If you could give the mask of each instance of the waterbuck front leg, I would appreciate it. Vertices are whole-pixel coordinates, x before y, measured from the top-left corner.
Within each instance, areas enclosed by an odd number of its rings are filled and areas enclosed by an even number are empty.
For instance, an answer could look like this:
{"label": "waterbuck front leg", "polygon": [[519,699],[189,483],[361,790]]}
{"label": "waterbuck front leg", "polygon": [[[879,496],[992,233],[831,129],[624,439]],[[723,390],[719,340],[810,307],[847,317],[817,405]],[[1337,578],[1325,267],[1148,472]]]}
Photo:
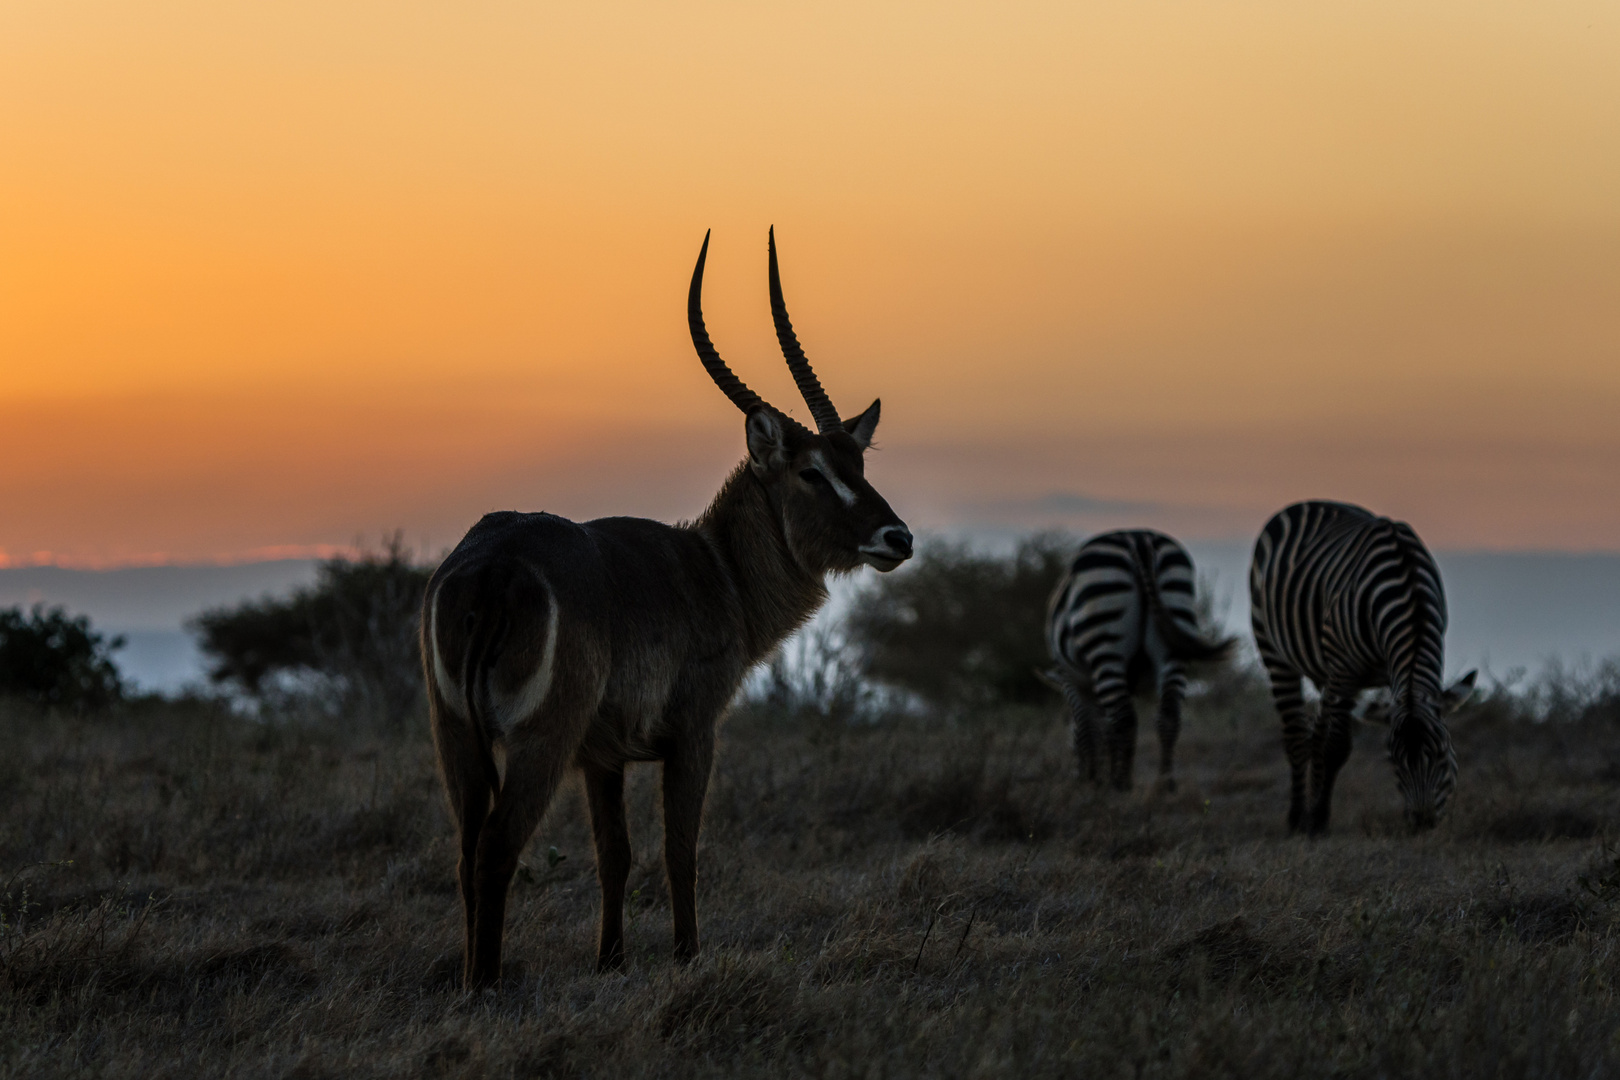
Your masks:
{"label": "waterbuck front leg", "polygon": [[1330,686],[1323,691],[1311,766],[1312,805],[1310,828],[1311,836],[1325,834],[1328,830],[1333,788],[1337,775],[1349,757],[1351,749],[1351,715],[1355,700],[1355,691]]}
{"label": "waterbuck front leg", "polygon": [[695,900],[697,847],[704,803],[712,765],[714,746],[713,719],[698,720],[707,730],[692,732],[676,741],[663,766],[663,799],[665,834],[665,861],[671,900],[675,958],[683,962],[695,958],[700,950]]}
{"label": "waterbuck front leg", "polygon": [[1160,747],[1159,786],[1162,791],[1173,793],[1176,789],[1173,767],[1173,757],[1181,723],[1181,711],[1186,685],[1185,668],[1181,661],[1169,657],[1160,665],[1158,690],[1159,700],[1156,725]]}
{"label": "waterbuck front leg", "polygon": [[632,863],[632,852],[626,821],[623,796],[624,786],[624,766],[613,768],[586,766],[584,774],[597,860],[597,873],[601,894],[601,911],[597,970],[603,972],[622,967],[624,960],[622,922],[625,887]]}

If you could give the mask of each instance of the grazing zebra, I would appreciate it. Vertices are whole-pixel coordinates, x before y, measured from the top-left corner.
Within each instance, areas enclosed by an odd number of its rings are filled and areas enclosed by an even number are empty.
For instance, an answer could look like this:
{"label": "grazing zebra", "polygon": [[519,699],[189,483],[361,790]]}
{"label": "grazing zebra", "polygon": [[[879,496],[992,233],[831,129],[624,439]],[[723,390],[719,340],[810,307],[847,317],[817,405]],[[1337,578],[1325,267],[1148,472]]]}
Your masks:
{"label": "grazing zebra", "polygon": [[[1448,688],[1442,684],[1443,644],[1447,615],[1441,579],[1433,558],[1410,526],[1345,503],[1310,501],[1293,504],[1273,516],[1256,542],[1250,578],[1253,634],[1284,726],[1284,740],[1291,770],[1290,832],[1305,828],[1314,836],[1328,827],[1333,782],[1351,750],[1351,711],[1361,690],[1387,686],[1391,698],[1379,717],[1388,723],[1387,747],[1410,824],[1421,829],[1434,826],[1455,786],[1456,760],[1444,717],[1472,694],[1476,672],[1471,671]],[[1321,712],[1313,725],[1302,696],[1302,677],[1308,677],[1321,693]]]}
{"label": "grazing zebra", "polygon": [[1200,629],[1194,602],[1194,569],[1188,552],[1172,538],[1149,529],[1103,533],[1084,543],[1048,604],[1048,643],[1056,665],[1042,676],[1063,694],[1071,711],[1071,734],[1081,780],[1095,781],[1097,770],[1094,717],[1106,717],[1110,784],[1122,792],[1131,788],[1137,725],[1132,693],[1151,676],[1159,696],[1157,728],[1160,745],[1160,785],[1174,791],[1173,748],[1178,735],[1187,661],[1221,659],[1230,651],[1233,639],[1213,640]]}

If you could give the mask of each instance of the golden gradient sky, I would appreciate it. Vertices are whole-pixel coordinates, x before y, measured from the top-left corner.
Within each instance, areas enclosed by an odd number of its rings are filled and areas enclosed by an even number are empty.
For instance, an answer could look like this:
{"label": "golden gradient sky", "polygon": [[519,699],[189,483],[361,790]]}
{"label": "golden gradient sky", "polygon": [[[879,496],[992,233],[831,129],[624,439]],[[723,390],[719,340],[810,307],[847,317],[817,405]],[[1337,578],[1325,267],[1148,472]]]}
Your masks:
{"label": "golden gradient sky", "polygon": [[771,334],[764,284],[764,230],[777,225],[789,304],[809,354],[844,412],[885,397],[874,479],[913,525],[1096,525],[1137,518],[1205,537],[1247,537],[1283,502],[1310,495],[1351,499],[1410,520],[1435,547],[1620,550],[1620,15],[1613,3],[541,4],[90,2],[9,0],[0,24],[0,560],[82,563],[243,558],[350,542],[398,527],[430,550],[448,546],[487,508],[690,516],[742,451],[741,418],[703,376],[684,333],[684,287],[704,229],[713,226],[708,325],[732,367],[779,405],[795,404]]}

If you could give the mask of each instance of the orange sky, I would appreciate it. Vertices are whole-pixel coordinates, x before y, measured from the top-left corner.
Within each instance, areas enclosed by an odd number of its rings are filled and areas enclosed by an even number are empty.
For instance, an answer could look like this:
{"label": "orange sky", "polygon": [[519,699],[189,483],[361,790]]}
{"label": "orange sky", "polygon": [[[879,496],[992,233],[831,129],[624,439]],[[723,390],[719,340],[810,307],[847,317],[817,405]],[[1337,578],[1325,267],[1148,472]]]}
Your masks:
{"label": "orange sky", "polygon": [[10,1],[0,16],[0,560],[82,563],[233,558],[346,543],[397,528],[430,550],[450,545],[481,511],[501,507],[678,517],[695,513],[742,450],[740,417],[703,376],[684,334],[684,287],[704,229],[713,226],[708,325],[733,367],[779,405],[795,404],[771,334],[764,284],[764,230],[777,225],[787,296],[803,341],[841,409],[886,401],[873,478],[913,525],[1095,526],[1138,518],[1201,536],[1247,536],[1282,502],[1311,495],[1352,499],[1411,520],[1436,547],[1620,549],[1620,8],[1604,3],[1226,3],[675,5]]}

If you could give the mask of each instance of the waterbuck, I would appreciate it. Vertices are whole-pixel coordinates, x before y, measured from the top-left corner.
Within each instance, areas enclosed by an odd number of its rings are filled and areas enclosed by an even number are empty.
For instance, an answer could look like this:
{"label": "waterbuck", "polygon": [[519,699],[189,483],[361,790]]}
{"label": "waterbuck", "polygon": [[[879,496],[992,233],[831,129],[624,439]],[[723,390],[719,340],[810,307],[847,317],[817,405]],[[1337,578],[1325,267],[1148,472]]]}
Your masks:
{"label": "waterbuck", "polygon": [[[770,302],[780,347],[818,429],[814,433],[757,397],[723,362],[706,332],[700,303],[708,235],[692,274],[687,309],[692,342],[707,373],[745,416],[747,455],[696,521],[673,526],[638,518],[603,518],[579,524],[547,513],[491,512],[477,523],[432,576],[424,598],[422,648],[436,750],[460,841],[459,882],[466,923],[464,982],[469,989],[492,986],[499,978],[506,895],[520,855],[569,767],[582,771],[595,842],[601,899],[598,970],[623,965],[622,906],[632,855],[623,806],[624,768],[631,761],[662,761],[665,856],[677,959],[693,958],[700,949],[695,900],[697,842],[720,716],[747,672],[824,603],[827,575],[869,566],[890,571],[912,555],[912,534],[864,477],[863,457],[879,420],[880,401],[846,421],[839,417],[798,344],[783,301],[773,231],[768,242]],[[505,770],[497,768],[495,747],[504,749]]]}

